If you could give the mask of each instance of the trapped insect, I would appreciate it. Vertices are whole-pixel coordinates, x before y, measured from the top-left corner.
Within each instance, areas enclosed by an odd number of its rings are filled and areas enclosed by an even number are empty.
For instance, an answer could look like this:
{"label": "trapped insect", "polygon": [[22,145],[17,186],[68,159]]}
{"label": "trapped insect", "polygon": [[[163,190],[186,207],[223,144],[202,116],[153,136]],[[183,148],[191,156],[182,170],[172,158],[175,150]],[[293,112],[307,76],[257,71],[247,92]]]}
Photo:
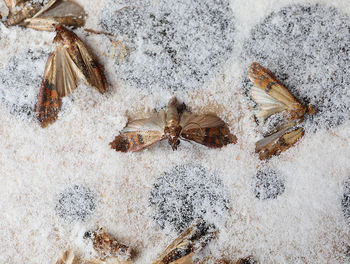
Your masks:
{"label": "trapped insect", "polygon": [[103,68],[97,61],[82,41],[71,31],[59,24],[56,27],[57,34],[53,41],[57,44],[55,51],[50,54],[47,61],[36,107],[36,115],[43,128],[56,121],[61,105],[61,98],[71,93],[78,86],[79,80],[84,80],[86,83],[95,88],[102,94],[106,92],[108,87]]}
{"label": "trapped insect", "polygon": [[180,142],[179,138],[187,140],[191,140],[211,148],[220,148],[226,144],[236,143],[237,137],[231,134],[227,125],[215,114],[208,114],[198,115],[186,111],[184,105],[179,105],[177,100],[174,96],[169,102],[167,109],[154,114],[148,118],[135,120],[128,122],[127,126],[122,130],[120,135],[115,137],[114,141],[110,143],[111,147],[117,151],[124,152],[133,152],[141,150],[153,144],[162,140],[167,139],[173,150],[176,150]]}
{"label": "trapped insect", "polygon": [[271,72],[256,62],[251,64],[249,71],[249,78],[255,85],[251,90],[251,96],[258,105],[260,112],[256,115],[265,119],[276,113],[283,112],[289,120],[289,122],[279,127],[271,134],[256,143],[256,152],[258,152],[261,160],[268,159],[274,155],[278,155],[282,152],[293,146],[304,134],[304,130],[296,126],[302,122],[306,113],[314,114],[315,110],[312,105],[307,108],[300,103],[281,83],[275,79]]}

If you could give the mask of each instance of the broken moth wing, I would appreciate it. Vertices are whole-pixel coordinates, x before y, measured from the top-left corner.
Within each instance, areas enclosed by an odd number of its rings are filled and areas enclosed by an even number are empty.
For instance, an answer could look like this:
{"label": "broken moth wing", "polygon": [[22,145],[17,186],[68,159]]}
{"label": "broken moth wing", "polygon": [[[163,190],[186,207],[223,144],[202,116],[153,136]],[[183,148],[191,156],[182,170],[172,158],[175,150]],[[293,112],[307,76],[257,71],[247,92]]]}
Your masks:
{"label": "broken moth wing", "polygon": [[153,114],[150,118],[140,119],[134,120],[128,123],[126,127],[121,131],[120,135],[115,137],[114,141],[110,143],[111,147],[117,151],[124,152],[135,152],[141,150],[162,140],[165,139],[164,129],[165,125],[165,112],[161,110],[161,112]]}
{"label": "broken moth wing", "polygon": [[50,54],[46,64],[44,75],[38,97],[38,101],[36,107],[36,116],[40,123],[43,128],[50,124],[56,121],[61,105],[61,101],[58,93],[55,80],[56,76],[56,53],[54,52]]}
{"label": "broken moth wing", "polygon": [[253,89],[251,93],[252,97],[257,103],[261,109],[259,116],[266,118],[273,114],[284,110],[288,111],[290,120],[302,119],[307,109],[301,104],[296,99],[283,85],[279,83],[269,71],[258,63],[254,61],[251,65],[249,69],[249,77],[256,87],[264,92],[259,92],[258,89]]}
{"label": "broken moth wing", "polygon": [[260,159],[263,160],[267,159],[273,156],[273,155],[277,155],[293,146],[304,134],[304,130],[301,128],[291,129],[295,123],[291,122],[285,126],[280,130],[256,142],[256,151],[259,155]]}
{"label": "broken moth wing", "polygon": [[188,264],[192,263],[192,259],[193,255],[203,249],[208,243],[211,240],[216,236],[216,232],[211,229],[203,220],[197,219],[194,223],[179,235],[164,251],[152,264]]}
{"label": "broken moth wing", "polygon": [[79,264],[80,262],[75,255],[73,251],[69,250],[66,250],[61,257],[57,260],[56,264]]}
{"label": "broken moth wing", "polygon": [[29,0],[4,0],[5,4],[8,8],[10,11],[16,7],[23,2],[27,2]]}
{"label": "broken moth wing", "polygon": [[108,234],[103,228],[100,228],[93,232],[92,231],[92,236],[90,237],[92,240],[94,248],[102,260],[109,258],[113,259],[114,258],[119,261],[129,261],[131,258],[131,248],[125,245],[120,243],[115,239]]}
{"label": "broken moth wing", "polygon": [[81,6],[74,2],[69,0],[62,1],[56,0],[51,0],[38,12],[31,18],[25,19],[23,26],[30,28],[37,29],[35,30],[54,31],[55,29],[55,25],[60,24],[73,27],[79,27],[84,26],[85,22],[85,17],[86,15],[84,10]]}
{"label": "broken moth wing", "polygon": [[20,25],[20,23],[26,19],[31,17],[35,15],[41,8],[41,5],[38,3],[28,3],[30,4],[24,3],[20,3],[21,4],[19,5],[23,7],[18,11],[14,12],[14,9],[10,9],[10,12],[6,21],[5,20],[5,25],[8,26]]}
{"label": "broken moth wing", "polygon": [[206,146],[212,148],[220,148],[225,145],[233,143],[234,145],[237,141],[237,137],[231,133],[226,123],[214,114],[210,114],[198,115],[187,112],[185,112],[181,115],[180,124],[179,124],[181,128],[182,126],[181,137],[185,139],[192,140],[198,143]]}

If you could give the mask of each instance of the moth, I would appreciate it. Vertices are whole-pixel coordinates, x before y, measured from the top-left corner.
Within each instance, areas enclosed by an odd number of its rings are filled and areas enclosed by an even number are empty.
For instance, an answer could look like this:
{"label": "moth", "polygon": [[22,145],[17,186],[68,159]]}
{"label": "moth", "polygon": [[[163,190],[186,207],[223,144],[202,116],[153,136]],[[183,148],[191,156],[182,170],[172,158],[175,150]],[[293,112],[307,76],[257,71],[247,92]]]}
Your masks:
{"label": "moth", "polygon": [[177,237],[164,251],[152,264],[191,264],[193,263],[192,259],[194,255],[205,247],[211,239],[212,240],[216,235],[216,230],[200,219],[198,219]]}
{"label": "moth", "polygon": [[105,260],[111,258],[115,258],[119,261],[125,263],[132,263],[128,260],[131,260],[132,255],[130,247],[120,243],[115,239],[108,234],[103,228],[100,228],[95,231],[91,232],[87,232],[84,234],[84,238],[88,238],[92,240],[94,249],[98,254],[101,260]]}
{"label": "moth", "polygon": [[75,2],[71,0],[50,0],[43,6],[39,3],[26,0],[18,1],[20,0],[9,1],[11,0],[5,0],[5,3],[9,9],[9,15],[5,23],[8,26],[12,26],[17,25],[35,29],[37,30],[54,31],[57,24],[62,24],[73,27],[82,27],[85,23],[85,12],[83,8]]}
{"label": "moth", "polygon": [[41,86],[36,107],[36,116],[43,128],[57,120],[58,113],[61,107],[61,98],[71,93],[77,87],[79,80],[83,80],[89,85],[97,89],[102,94],[106,92],[108,88],[108,84],[105,77],[103,67],[97,61],[82,41],[73,32],[58,24],[55,28],[57,33],[54,41],[57,45],[55,51],[50,54],[45,67],[44,75]]}
{"label": "moth", "polygon": [[199,115],[191,113],[184,109],[185,105],[179,105],[175,96],[169,101],[167,109],[153,114],[150,118],[138,119],[128,122],[127,126],[121,131],[120,135],[116,136],[113,142],[110,143],[111,147],[117,151],[124,152],[135,152],[143,149],[157,142],[167,139],[173,150],[176,150],[180,142],[179,138],[193,141],[211,148],[220,148],[228,144],[236,143],[237,137],[231,134],[227,125],[215,114],[207,114]]}
{"label": "moth", "polygon": [[303,128],[295,128],[295,126],[304,120],[304,116],[307,112],[312,115],[317,111],[310,104],[308,108],[303,105],[279,82],[275,79],[271,72],[256,62],[251,64],[249,71],[249,78],[255,85],[251,90],[251,96],[258,106],[261,111],[256,115],[265,119],[276,113],[284,112],[289,120],[289,122],[270,135],[264,138],[256,143],[256,152],[258,152],[261,160],[268,159],[274,155],[278,155],[282,152],[293,146],[304,134]]}

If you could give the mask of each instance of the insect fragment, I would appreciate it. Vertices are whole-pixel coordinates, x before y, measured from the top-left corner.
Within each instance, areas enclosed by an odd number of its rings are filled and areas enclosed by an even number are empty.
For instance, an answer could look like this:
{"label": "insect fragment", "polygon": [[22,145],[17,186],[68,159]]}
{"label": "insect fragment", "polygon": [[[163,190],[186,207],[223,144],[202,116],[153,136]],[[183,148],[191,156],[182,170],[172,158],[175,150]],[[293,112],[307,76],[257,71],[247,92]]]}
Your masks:
{"label": "insect fragment", "polygon": [[271,72],[256,62],[253,62],[249,69],[249,78],[255,85],[251,90],[251,95],[253,99],[258,105],[260,111],[257,115],[257,117],[262,117],[265,119],[276,113],[283,112],[287,113],[289,121],[288,123],[279,127],[279,129],[270,135],[256,142],[256,152],[258,152],[261,160],[268,159],[274,155],[278,155],[282,152],[293,146],[304,134],[303,128],[296,128],[295,126],[304,120],[304,116],[307,112],[311,115],[316,112],[312,105],[305,107],[278,81],[274,77]]}
{"label": "insect fragment", "polygon": [[104,260],[110,258],[115,258],[120,261],[129,261],[131,258],[131,248],[125,245],[120,243],[115,239],[105,232],[104,228],[100,228],[95,231],[91,232],[86,232],[83,238],[89,238],[92,240],[94,249],[98,254],[101,260]]}
{"label": "insect fragment", "polygon": [[110,143],[111,147],[117,151],[124,152],[133,152],[141,150],[157,142],[167,139],[173,150],[176,150],[180,142],[180,138],[187,140],[191,140],[211,148],[220,148],[228,144],[236,143],[237,137],[230,133],[228,126],[215,114],[207,114],[199,115],[191,113],[184,109],[184,105],[179,105],[175,96],[169,101],[167,109],[153,114],[148,118],[129,121],[126,127],[122,130],[120,135],[115,137],[114,141]]}
{"label": "insect fragment", "polygon": [[83,8],[75,2],[71,0],[51,0],[43,6],[39,3],[28,1],[15,1],[12,3],[8,0],[4,0],[9,9],[9,14],[8,18],[5,22],[6,26],[12,26],[17,25],[38,30],[50,31],[54,31],[56,25],[61,24],[72,27],[82,27],[85,23],[85,12]]}
{"label": "insect fragment", "polygon": [[95,88],[102,94],[107,91],[108,87],[103,68],[98,63],[84,44],[73,32],[68,30],[59,24],[56,27],[57,34],[53,41],[57,44],[55,51],[50,54],[46,65],[36,107],[36,115],[43,128],[49,124],[54,123],[57,118],[61,105],[61,98],[71,93],[78,85],[79,80],[83,79],[86,83]]}
{"label": "insect fragment", "polygon": [[197,219],[194,223],[179,235],[162,253],[152,264],[189,264],[193,263],[192,258],[195,254],[204,248],[208,243],[211,240],[216,237],[216,230],[200,219]]}
{"label": "insect fragment", "polygon": [[74,252],[70,250],[68,250],[64,252],[61,257],[57,260],[56,264],[80,264],[80,263],[79,259],[75,256]]}

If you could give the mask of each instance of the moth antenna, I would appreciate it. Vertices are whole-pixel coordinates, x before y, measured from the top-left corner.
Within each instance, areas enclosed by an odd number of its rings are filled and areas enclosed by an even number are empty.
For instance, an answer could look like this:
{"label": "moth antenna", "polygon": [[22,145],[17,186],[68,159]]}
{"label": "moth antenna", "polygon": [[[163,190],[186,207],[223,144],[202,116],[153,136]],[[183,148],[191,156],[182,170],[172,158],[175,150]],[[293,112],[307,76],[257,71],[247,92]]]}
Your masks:
{"label": "moth antenna", "polygon": [[84,31],[85,31],[92,34],[103,35],[114,37],[115,35],[111,33],[101,31],[97,31],[93,29],[85,28]]}

